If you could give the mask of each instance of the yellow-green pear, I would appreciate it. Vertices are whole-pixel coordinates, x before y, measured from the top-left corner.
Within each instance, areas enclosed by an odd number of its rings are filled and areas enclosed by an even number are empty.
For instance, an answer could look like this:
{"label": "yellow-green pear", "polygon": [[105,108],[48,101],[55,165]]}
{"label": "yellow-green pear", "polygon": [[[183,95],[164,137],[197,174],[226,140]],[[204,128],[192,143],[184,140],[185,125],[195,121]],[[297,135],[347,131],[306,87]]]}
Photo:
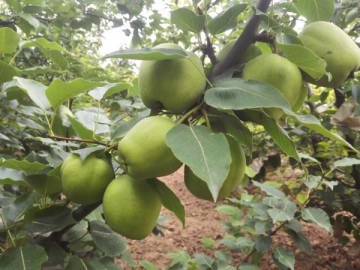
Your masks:
{"label": "yellow-green pear", "polygon": [[[246,164],[246,160],[244,152],[237,140],[230,136],[227,136],[227,141],[229,145],[230,149],[231,159],[232,159],[229,170],[228,174],[220,190],[216,201],[219,201],[226,197],[239,186],[244,176],[245,172]],[[188,166],[185,166],[184,173],[184,178],[185,184],[188,190],[195,196],[201,199],[210,201],[214,201],[211,193],[206,183],[194,174]]]}
{"label": "yellow-green pear", "polygon": [[180,168],[181,162],[175,157],[170,148],[166,144],[165,139],[168,131],[175,126],[172,120],[161,116],[150,116],[140,121],[122,138],[118,145],[118,152],[119,160],[125,172],[132,177],[139,179],[145,179],[168,175]]}
{"label": "yellow-green pear", "polygon": [[299,38],[305,46],[313,51],[320,57],[324,59],[327,63],[326,70],[331,73],[331,81],[326,75],[316,81],[308,75],[304,73],[304,80],[319,86],[332,87],[336,87],[342,85],[351,74],[351,72],[358,70],[360,66],[360,49],[354,41],[339,27],[332,23],[324,21],[318,21],[306,25],[299,34]]}
{"label": "yellow-green pear", "polygon": [[122,175],[113,180],[106,189],[103,200],[104,217],[106,222],[112,230],[126,237],[126,238],[139,240],[143,239],[151,233],[155,225],[160,213],[161,205],[160,197],[155,188],[149,184],[149,182],[130,177],[129,175]]}
{"label": "yellow-green pear", "polygon": [[130,239],[140,240],[151,234],[160,213],[161,205],[161,200],[156,190],[146,181],[136,179],[126,175],[122,175],[111,182],[106,189],[103,199],[103,206],[104,216],[107,223],[112,230]]}
{"label": "yellow-green pear", "polygon": [[[272,85],[278,89],[282,93],[289,103],[292,108],[299,107],[298,100],[304,98],[304,91],[307,91],[303,87],[302,76],[298,67],[287,59],[276,54],[264,54],[254,58],[244,66],[243,75],[244,79],[261,81]],[[264,111],[276,120],[279,120],[284,114],[282,110],[277,108],[264,109]]]}
{"label": "yellow-green pear", "polygon": [[114,177],[114,173],[111,165],[109,161],[106,157],[97,157],[95,153],[91,154],[84,160],[81,159],[79,155],[73,153],[66,158],[61,167],[61,178],[62,188],[64,193],[68,199],[76,203],[83,204],[89,204],[97,202],[101,200],[107,186]]}
{"label": "yellow-green pear", "polygon": [[[202,63],[199,57],[195,54],[191,52],[187,52],[188,58],[153,61],[142,61],[140,66],[138,79],[140,96],[143,102],[148,108],[155,109],[164,109],[174,113],[182,113],[194,105],[204,90],[206,83],[206,79]],[[182,48],[175,44],[166,43],[155,46],[154,48],[177,49],[182,50]]]}

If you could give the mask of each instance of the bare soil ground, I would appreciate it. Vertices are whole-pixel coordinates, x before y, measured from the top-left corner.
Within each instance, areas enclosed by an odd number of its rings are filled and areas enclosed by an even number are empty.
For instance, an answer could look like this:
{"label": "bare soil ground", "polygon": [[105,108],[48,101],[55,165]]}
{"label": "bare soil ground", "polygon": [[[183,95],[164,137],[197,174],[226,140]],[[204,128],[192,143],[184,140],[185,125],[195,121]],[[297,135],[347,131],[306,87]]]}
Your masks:
{"label": "bare soil ground", "polygon": [[[202,239],[205,237],[210,237],[214,239],[221,239],[224,234],[221,229],[222,221],[227,218],[215,210],[216,204],[198,199],[188,192],[183,182],[183,172],[181,168],[179,171],[171,175],[161,178],[176,195],[178,196],[185,207],[186,213],[186,225],[184,229],[181,224],[172,213],[166,209],[162,209],[162,214],[170,218],[163,223],[163,230],[164,236],[150,236],[142,241],[138,241],[128,240],[129,248],[136,263],[145,260],[152,262],[160,269],[165,269],[170,261],[166,254],[170,252],[175,252],[180,249],[189,253],[189,254],[202,253],[212,256],[216,249],[221,249],[222,247],[218,246],[213,249],[206,249],[203,244]],[[296,248],[286,234],[280,233],[274,237],[273,242],[277,245],[281,245],[290,248],[295,255],[296,259],[295,269],[306,270],[315,270],[319,269],[336,270],[360,270],[360,257],[352,257],[347,254],[348,246],[343,247],[330,235],[324,230],[312,224],[305,224],[305,234],[310,240],[313,246],[313,252],[309,255]],[[262,260],[260,265],[261,269],[278,269],[273,262],[270,254],[268,254]],[[234,263],[241,261],[241,256],[233,253]]]}

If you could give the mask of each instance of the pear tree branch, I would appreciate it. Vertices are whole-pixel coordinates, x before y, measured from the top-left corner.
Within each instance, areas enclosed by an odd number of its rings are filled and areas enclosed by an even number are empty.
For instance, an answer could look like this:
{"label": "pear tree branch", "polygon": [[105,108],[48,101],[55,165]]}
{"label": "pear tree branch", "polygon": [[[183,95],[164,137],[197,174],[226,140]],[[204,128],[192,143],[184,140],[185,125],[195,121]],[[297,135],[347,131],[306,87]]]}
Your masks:
{"label": "pear tree branch", "polygon": [[[255,41],[256,41],[258,29],[261,21],[261,17],[253,14],[240,36],[235,43],[233,47],[223,60],[217,63],[214,67],[211,77],[213,78],[222,74],[224,71],[237,64],[238,55],[243,55],[248,47]],[[256,6],[256,10],[258,10],[265,13],[271,4],[272,0],[259,0]]]}

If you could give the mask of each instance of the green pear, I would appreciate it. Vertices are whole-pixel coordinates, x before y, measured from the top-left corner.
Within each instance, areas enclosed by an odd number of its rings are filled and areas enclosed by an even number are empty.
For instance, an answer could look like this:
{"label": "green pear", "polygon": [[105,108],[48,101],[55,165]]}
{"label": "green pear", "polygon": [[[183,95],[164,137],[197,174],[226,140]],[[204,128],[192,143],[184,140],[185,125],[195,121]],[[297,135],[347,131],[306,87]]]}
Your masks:
{"label": "green pear", "polygon": [[[142,61],[140,66],[138,79],[140,96],[143,102],[148,108],[155,109],[164,109],[174,113],[181,113],[187,110],[193,105],[194,105],[204,90],[206,83],[206,79],[202,63],[197,55],[191,52],[187,52],[188,58],[166,60],[152,61]],[[166,43],[156,46],[155,48],[177,49],[182,50],[182,49],[179,45]]]}
{"label": "green pear", "polygon": [[[238,57],[239,64],[240,63],[246,63],[251,60],[257,56],[261,55],[261,51],[259,47],[258,46],[254,44],[250,44],[250,45],[245,52],[244,55]],[[236,41],[236,39],[225,44],[223,48],[221,49],[217,55],[217,60],[221,62],[230,51],[234,45]]]}
{"label": "green pear", "polygon": [[176,125],[169,119],[161,116],[151,116],[140,121],[122,138],[118,145],[118,152],[119,160],[125,172],[132,177],[139,179],[145,179],[168,175],[180,168],[181,163],[174,155],[171,150],[166,144],[165,140],[167,132]]}
{"label": "green pear", "polygon": [[352,72],[358,70],[360,66],[360,49],[352,39],[340,28],[333,23],[322,21],[319,21],[307,24],[299,34],[299,37],[305,47],[309,48],[317,55],[325,60],[327,64],[326,70],[331,73],[331,81],[326,75],[316,81],[306,74],[304,74],[304,80],[319,86],[331,87],[333,88],[342,85]]}
{"label": "green pear", "polygon": [[61,180],[63,191],[67,198],[75,203],[84,204],[89,204],[97,202],[101,200],[107,186],[114,177],[114,172],[108,158],[104,157],[97,157],[95,153],[90,155],[84,160],[81,159],[79,155],[73,153],[64,160],[61,169]]}
{"label": "green pear", "polygon": [[[307,96],[303,92],[307,90],[303,88],[302,76],[300,71],[297,66],[285,58],[275,54],[264,54],[254,58],[254,59],[245,64],[243,72],[243,77],[244,79],[261,81],[270,84],[278,89],[282,93],[289,103],[292,108],[299,107],[299,99],[303,99]],[[277,108],[264,109],[264,111],[276,120],[279,120],[284,114],[282,110]]]}
{"label": "green pear", "polygon": [[[229,170],[228,174],[219,192],[216,202],[221,200],[226,197],[239,186],[244,176],[245,172],[246,164],[246,160],[244,152],[237,140],[230,136],[227,136],[227,141],[229,145],[230,149],[231,159],[232,159]],[[184,173],[184,181],[187,188],[193,195],[201,199],[210,201],[214,201],[211,193],[206,183],[194,174],[188,166],[185,166]]]}
{"label": "green pear", "polygon": [[114,231],[130,239],[140,240],[151,234],[160,213],[161,205],[161,200],[155,188],[146,181],[140,180],[126,175],[122,175],[112,181],[106,189],[103,199],[103,208],[105,220],[110,228]]}

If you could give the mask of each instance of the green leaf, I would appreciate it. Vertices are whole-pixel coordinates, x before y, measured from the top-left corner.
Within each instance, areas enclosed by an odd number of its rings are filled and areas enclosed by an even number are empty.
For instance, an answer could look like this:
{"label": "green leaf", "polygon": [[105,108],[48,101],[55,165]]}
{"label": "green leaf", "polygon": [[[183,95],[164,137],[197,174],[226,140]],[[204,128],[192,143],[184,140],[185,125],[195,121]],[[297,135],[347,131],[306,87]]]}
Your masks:
{"label": "green leaf", "polygon": [[280,108],[284,110],[291,111],[290,105],[286,99],[278,89],[271,85],[263,82],[251,80],[245,80],[237,78],[230,78],[218,82],[214,87],[207,90],[204,98],[206,103],[211,106],[219,109],[230,110],[228,109],[237,110],[260,108],[269,108],[273,107]]}
{"label": "green leaf", "polygon": [[287,269],[288,268],[290,268],[292,270],[294,270],[295,261],[295,257],[293,253],[286,249],[282,247],[279,247],[275,249],[272,254],[273,257],[275,262],[277,263],[279,267]]}
{"label": "green leaf", "polygon": [[113,264],[109,264],[109,260],[103,261],[105,260],[91,259],[85,259],[78,257],[74,256],[69,259],[69,261],[67,265],[66,264],[65,270],[100,270],[98,269],[105,270],[120,270],[122,269],[117,266]]}
{"label": "green leaf", "polygon": [[324,128],[316,117],[312,115],[299,115],[288,111],[287,113],[291,115],[295,120],[299,122],[306,127],[317,132],[318,133],[330,139],[340,143],[345,146],[346,146],[351,149],[357,153],[359,153],[360,152],[356,149],[350,144],[345,140],[338,135]]}
{"label": "green leaf", "polygon": [[253,264],[245,263],[241,263],[240,266],[241,270],[260,270],[260,269],[257,265]]}
{"label": "green leaf", "polygon": [[109,83],[109,84],[95,88],[87,93],[95,99],[99,101],[116,93],[118,93],[132,86],[128,83]]}
{"label": "green leaf", "polygon": [[312,246],[308,238],[301,232],[289,229],[285,231],[291,236],[291,237],[297,246],[299,248],[303,251],[307,253],[307,254],[311,254],[313,249],[312,250]]}
{"label": "green leaf", "polygon": [[186,31],[190,31],[196,33],[200,33],[204,26],[205,22],[205,17],[202,15],[197,15],[192,11],[186,8],[179,8],[171,12],[171,23],[176,25],[179,29]]}
{"label": "green leaf", "polygon": [[321,164],[321,162],[317,160],[317,159],[313,157],[309,154],[303,153],[298,153],[300,158],[302,159],[306,159],[308,162],[312,162],[317,164]]}
{"label": "green leaf", "polygon": [[319,176],[309,175],[305,181],[304,183],[309,189],[313,189],[320,185],[322,178],[323,177]]}
{"label": "green leaf", "polygon": [[43,53],[48,57],[49,57],[53,64],[54,65],[60,67],[61,69],[65,69],[69,66],[69,62],[67,60],[61,52],[56,50],[48,50]]}
{"label": "green leaf", "polygon": [[28,79],[21,78],[19,77],[15,77],[14,80],[17,86],[23,90],[27,93],[31,100],[40,108],[45,111],[45,110],[50,108],[50,105],[45,93],[46,86],[36,81]]}
{"label": "green leaf", "polygon": [[265,129],[271,137],[284,153],[293,158],[299,161],[300,161],[300,158],[298,154],[294,143],[287,133],[275,120],[270,117],[269,117],[262,113],[261,118],[261,123]]}
{"label": "green leaf", "polygon": [[120,58],[124,59],[145,60],[164,60],[177,59],[186,58],[187,56],[186,52],[184,50],[165,48],[146,48],[142,49],[138,49],[120,50],[117,51],[109,54],[103,57],[103,59],[108,58]]}
{"label": "green leaf", "polygon": [[72,151],[72,153],[75,153],[79,155],[82,160],[84,160],[91,154],[96,152],[100,152],[105,150],[105,146],[97,145],[99,146],[93,147],[89,147],[78,150]]}
{"label": "green leaf", "polygon": [[258,235],[255,240],[255,244],[256,250],[260,252],[260,253],[264,253],[268,251],[271,247],[272,243],[272,240],[270,236],[264,235]]}
{"label": "green leaf", "polygon": [[36,245],[31,245],[27,246],[22,246],[15,248],[9,248],[1,255],[0,260],[0,269],[5,270],[40,270],[43,263],[47,261],[48,257],[43,247]]}
{"label": "green leaf", "polygon": [[[203,126],[187,126],[182,124],[175,127],[168,132],[166,138],[166,144],[170,147],[174,154],[180,161],[189,166],[193,173],[201,179],[206,182],[213,197],[214,201],[216,201],[219,191],[227,176],[230,166],[231,161],[230,150],[225,135],[221,133],[215,133]],[[182,143],[186,140],[186,144]]]}
{"label": "green leaf", "polygon": [[53,108],[55,109],[61,105],[61,104],[69,99],[74,97],[81,93],[84,93],[97,87],[105,85],[102,83],[92,81],[88,81],[81,78],[78,78],[69,82],[64,82],[56,77],[45,91],[46,96],[50,103]]}
{"label": "green leaf", "polygon": [[215,132],[224,132],[229,135],[236,139],[239,143],[245,145],[249,150],[249,152],[252,152],[252,134],[246,126],[235,116],[231,116],[227,114],[216,114],[208,113],[208,117],[210,121],[211,127]]}
{"label": "green leaf", "polygon": [[297,0],[294,4],[297,11],[309,21],[307,22],[322,21],[329,21],[333,15],[334,14],[335,6],[334,0]]}
{"label": "green leaf", "polygon": [[112,138],[113,139],[117,138],[121,138],[126,135],[127,132],[135,125],[140,121],[145,118],[149,116],[149,110],[145,110],[145,111],[139,113],[128,121],[124,123],[123,123],[113,131]]}
{"label": "green leaf", "polygon": [[149,270],[158,270],[158,268],[152,263],[148,261],[144,260],[140,261],[140,264],[144,269]]}
{"label": "green leaf", "polygon": [[30,25],[30,27],[34,28],[36,31],[40,26],[41,24],[39,20],[35,17],[30,14],[26,13],[20,13],[19,16]]}
{"label": "green leaf", "polygon": [[21,46],[22,49],[30,47],[36,47],[45,50],[53,50],[65,52],[67,50],[58,43],[53,41],[50,41],[44,38],[37,38],[37,39],[25,42]]}
{"label": "green leaf", "polygon": [[282,199],[284,200],[268,197],[267,197],[263,199],[264,203],[264,204],[268,205],[273,208],[267,211],[273,222],[273,223],[285,221],[289,221],[293,219],[297,210],[296,204],[286,199]]}
{"label": "green leaf", "polygon": [[19,43],[20,39],[18,35],[15,31],[10,28],[6,27],[2,27],[1,29],[0,27],[0,54],[11,53],[15,51],[16,51],[17,46]]}
{"label": "green leaf", "polygon": [[220,242],[223,244],[227,247],[233,250],[238,251],[245,251],[254,246],[255,244],[253,241],[248,238],[244,237],[239,237],[231,236],[233,237],[225,238]]}
{"label": "green leaf", "polygon": [[185,225],[185,209],[178,197],[176,195],[172,190],[167,187],[164,183],[159,180],[155,178],[154,179],[150,179],[148,180],[156,189],[160,197],[162,205],[169,210],[174,213],[181,222],[184,227]]}
{"label": "green leaf", "polygon": [[51,167],[48,163],[47,165],[37,162],[30,162],[26,160],[10,160],[0,159],[0,167],[4,167],[22,171],[33,173],[39,172],[47,168]]}
{"label": "green leaf", "polygon": [[216,206],[216,211],[217,211],[223,214],[234,217],[239,218],[241,218],[243,215],[242,211],[237,207],[236,206],[226,205]]}
{"label": "green leaf", "polygon": [[0,84],[10,81],[14,78],[13,77],[18,75],[18,71],[12,66],[2,61],[0,61]]}
{"label": "green leaf", "polygon": [[22,172],[14,169],[10,169],[5,167],[0,167],[0,184],[8,184],[13,185],[20,184],[24,185],[26,184],[25,179],[25,174]]}
{"label": "green leaf", "polygon": [[236,4],[234,5],[233,5],[227,10],[220,15],[211,20],[208,25],[209,32],[213,35],[216,35],[225,32],[225,31],[233,28],[236,27],[238,21],[237,18],[240,13],[244,11],[247,6],[247,4]]}
{"label": "green leaf", "polygon": [[113,257],[118,257],[126,251],[127,247],[126,243],[122,236],[112,231],[104,222],[98,221],[91,221],[90,224],[90,233],[94,242],[98,249],[100,249],[105,255]]}
{"label": "green leaf", "polygon": [[256,186],[258,187],[267,194],[273,197],[280,199],[286,199],[286,198],[285,194],[281,191],[277,189],[266,184],[262,184],[258,182],[254,181],[252,183]]}
{"label": "green leaf", "polygon": [[341,159],[334,162],[334,166],[337,167],[349,167],[355,165],[360,165],[360,159],[350,158],[346,157],[346,158]]}
{"label": "green leaf", "polygon": [[2,221],[0,224],[0,227],[6,229],[19,220],[24,214],[26,210],[32,207],[34,201],[35,193],[29,192],[23,194],[16,198],[16,200],[11,204],[7,206],[0,209],[0,217]]}
{"label": "green leaf", "polygon": [[54,231],[58,231],[64,228],[68,225],[76,223],[72,216],[72,212],[69,208],[56,205],[47,208],[41,209],[36,207],[31,209],[25,213],[25,218],[24,218],[27,223],[24,227],[28,232],[37,233],[45,233]]}
{"label": "green leaf", "polygon": [[318,208],[314,208],[308,207],[310,208],[304,208],[301,213],[303,219],[307,221],[310,221],[316,224],[325,229],[331,233],[333,232],[332,226],[331,226],[328,214],[323,210]]}
{"label": "green leaf", "polygon": [[90,140],[94,139],[95,137],[94,131],[87,128],[79,121],[75,118],[69,115],[68,116],[68,120],[70,121],[71,125],[71,126],[76,133],[81,139]]}
{"label": "green leaf", "polygon": [[285,44],[278,44],[279,47],[286,58],[298,66],[302,70],[311,76],[313,79],[318,80],[323,76],[327,74],[326,67],[327,63],[321,58],[317,56],[314,52],[309,49],[304,47],[304,46],[292,44],[287,45]]}

